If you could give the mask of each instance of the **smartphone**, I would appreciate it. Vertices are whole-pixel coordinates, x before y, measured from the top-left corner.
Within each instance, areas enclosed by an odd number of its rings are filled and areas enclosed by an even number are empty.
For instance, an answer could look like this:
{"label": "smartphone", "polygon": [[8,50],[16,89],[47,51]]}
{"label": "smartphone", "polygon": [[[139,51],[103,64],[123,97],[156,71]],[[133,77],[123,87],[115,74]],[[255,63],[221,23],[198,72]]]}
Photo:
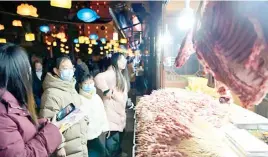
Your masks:
{"label": "smartphone", "polygon": [[57,121],[59,121],[63,119],[68,115],[75,110],[75,105],[72,103],[71,103],[57,113],[56,118]]}

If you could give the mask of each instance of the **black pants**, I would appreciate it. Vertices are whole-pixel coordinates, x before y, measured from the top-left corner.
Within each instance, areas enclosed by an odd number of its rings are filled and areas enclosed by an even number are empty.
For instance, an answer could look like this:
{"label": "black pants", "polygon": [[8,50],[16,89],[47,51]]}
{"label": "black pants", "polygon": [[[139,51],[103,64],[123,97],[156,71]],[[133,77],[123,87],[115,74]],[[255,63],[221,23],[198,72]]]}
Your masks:
{"label": "black pants", "polygon": [[101,139],[101,137],[97,137],[99,138],[96,138],[92,140],[88,140],[87,144],[88,150],[88,156],[91,157],[105,157],[106,155],[106,151],[105,146]]}

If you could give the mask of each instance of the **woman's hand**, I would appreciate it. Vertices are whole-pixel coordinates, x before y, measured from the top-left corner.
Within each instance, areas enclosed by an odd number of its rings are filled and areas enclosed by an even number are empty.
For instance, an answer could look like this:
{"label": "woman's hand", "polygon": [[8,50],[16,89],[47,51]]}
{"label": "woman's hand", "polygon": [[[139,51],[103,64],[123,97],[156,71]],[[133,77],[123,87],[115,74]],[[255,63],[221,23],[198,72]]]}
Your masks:
{"label": "woman's hand", "polygon": [[53,118],[51,120],[51,124],[52,124],[59,128],[60,130],[61,125],[56,119],[57,114],[55,114]]}
{"label": "woman's hand", "polygon": [[66,157],[66,152],[64,148],[64,147],[60,149],[57,151],[57,157]]}
{"label": "woman's hand", "polygon": [[106,93],[105,97],[109,99],[111,99],[113,95],[113,90],[110,89],[108,92],[109,93]]}

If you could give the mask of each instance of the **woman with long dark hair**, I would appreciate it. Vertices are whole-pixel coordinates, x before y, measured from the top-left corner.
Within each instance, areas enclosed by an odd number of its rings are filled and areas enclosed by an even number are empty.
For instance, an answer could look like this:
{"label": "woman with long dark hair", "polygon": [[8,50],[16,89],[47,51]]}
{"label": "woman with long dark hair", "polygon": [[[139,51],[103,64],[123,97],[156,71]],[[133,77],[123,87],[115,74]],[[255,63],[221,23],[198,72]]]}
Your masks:
{"label": "woman with long dark hair", "polygon": [[32,79],[31,68],[28,57],[24,49],[18,46],[11,44],[5,44],[0,47],[0,96],[0,145],[0,157],[18,157],[16,156],[24,157],[47,157],[51,155],[61,143],[61,134],[56,124],[43,119],[38,121],[35,111],[35,103],[32,88]]}
{"label": "woman with long dark hair", "polygon": [[101,95],[103,100],[106,112],[107,117],[109,122],[109,131],[107,135],[106,146],[107,152],[109,153],[108,156],[120,156],[121,152],[121,146],[120,148],[122,137],[120,136],[124,129],[126,125],[126,105],[128,98],[128,92],[130,88],[130,85],[128,73],[126,66],[127,66],[127,61],[124,55],[120,53],[114,53],[111,59],[111,65],[105,72],[98,74],[95,78],[95,82],[98,89],[102,91]]}

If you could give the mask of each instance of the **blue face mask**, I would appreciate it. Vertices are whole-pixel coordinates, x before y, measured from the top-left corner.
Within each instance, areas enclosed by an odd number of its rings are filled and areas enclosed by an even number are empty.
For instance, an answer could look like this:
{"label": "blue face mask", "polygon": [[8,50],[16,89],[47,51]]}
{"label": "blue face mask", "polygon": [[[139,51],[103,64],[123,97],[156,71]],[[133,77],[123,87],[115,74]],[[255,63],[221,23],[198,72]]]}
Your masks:
{"label": "blue face mask", "polygon": [[95,84],[89,84],[91,85],[87,84],[84,84],[82,87],[83,91],[87,92],[87,93],[91,92],[95,92],[96,90],[95,86],[93,85]]}
{"label": "blue face mask", "polygon": [[64,81],[72,81],[74,74],[74,70],[72,69],[65,69],[61,71],[60,74],[60,78]]}

